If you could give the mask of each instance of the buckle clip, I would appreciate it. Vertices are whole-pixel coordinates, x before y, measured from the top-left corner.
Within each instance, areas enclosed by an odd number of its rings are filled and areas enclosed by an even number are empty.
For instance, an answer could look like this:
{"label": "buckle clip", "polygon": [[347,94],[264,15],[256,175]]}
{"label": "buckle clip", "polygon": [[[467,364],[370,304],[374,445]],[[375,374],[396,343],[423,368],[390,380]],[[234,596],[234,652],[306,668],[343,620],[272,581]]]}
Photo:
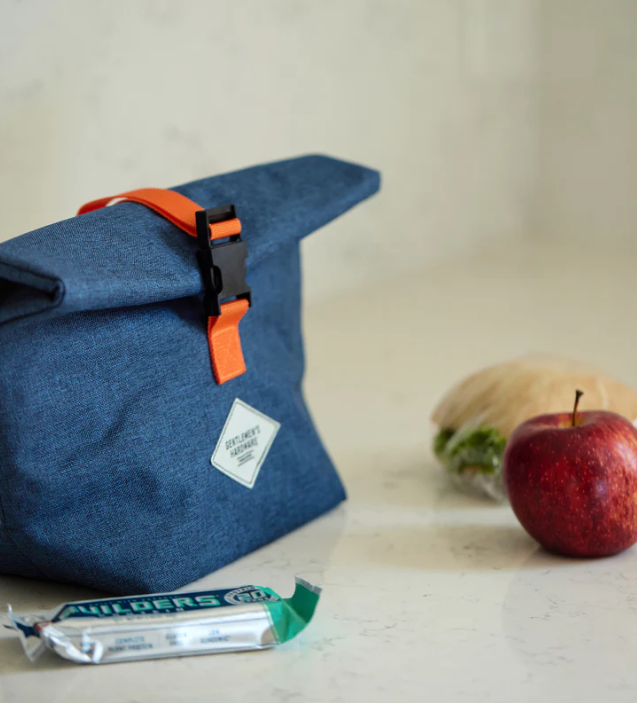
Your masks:
{"label": "buckle clip", "polygon": [[221,315],[221,303],[229,298],[247,299],[250,307],[252,305],[251,289],[246,282],[246,272],[247,244],[242,239],[240,234],[230,236],[217,243],[210,238],[210,225],[216,223],[236,218],[235,205],[226,205],[221,207],[196,211],[197,238],[199,246],[197,257],[205,288],[203,304],[206,317],[217,317]]}

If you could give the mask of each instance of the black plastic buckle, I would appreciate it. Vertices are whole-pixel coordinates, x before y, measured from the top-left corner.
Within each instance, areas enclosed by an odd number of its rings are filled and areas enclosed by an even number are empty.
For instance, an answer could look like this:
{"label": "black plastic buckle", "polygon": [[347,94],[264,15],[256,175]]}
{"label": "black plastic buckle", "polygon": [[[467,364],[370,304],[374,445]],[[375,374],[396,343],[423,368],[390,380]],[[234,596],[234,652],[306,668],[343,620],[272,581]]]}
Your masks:
{"label": "black plastic buckle", "polygon": [[234,204],[221,207],[198,211],[196,215],[197,238],[199,246],[197,256],[205,287],[204,302],[204,309],[207,317],[215,317],[221,315],[221,303],[229,298],[246,299],[251,307],[251,289],[246,282],[246,270],[247,246],[240,235],[231,236],[217,243],[210,240],[210,225],[235,218],[236,214]]}

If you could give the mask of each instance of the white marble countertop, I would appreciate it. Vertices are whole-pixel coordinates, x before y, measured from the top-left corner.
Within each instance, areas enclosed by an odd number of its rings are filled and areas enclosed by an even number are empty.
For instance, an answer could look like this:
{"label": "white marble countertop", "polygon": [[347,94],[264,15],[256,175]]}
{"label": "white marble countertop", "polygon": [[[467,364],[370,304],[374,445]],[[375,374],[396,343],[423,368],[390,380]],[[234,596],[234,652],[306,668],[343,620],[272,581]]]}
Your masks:
{"label": "white marble countertop", "polygon": [[[551,248],[538,242],[514,249],[507,245],[460,263],[443,266],[307,309],[308,394],[316,420],[350,490],[348,502],[328,516],[200,581],[199,586],[222,587],[257,581],[289,595],[296,572],[320,583],[325,589],[315,621],[298,638],[277,649],[263,652],[197,657],[95,667],[74,666],[50,656],[29,664],[11,632],[0,633],[0,702],[29,701],[162,702],[191,701],[503,701],[634,701],[637,694],[637,548],[609,559],[582,562],[544,554],[518,525],[509,509],[454,493],[431,459],[428,415],[439,395],[460,376],[484,364],[526,352],[553,351],[592,360],[637,386],[637,330],[631,308],[637,298],[637,255]],[[20,609],[52,606],[61,601],[93,596],[85,589],[0,576],[0,600]]]}

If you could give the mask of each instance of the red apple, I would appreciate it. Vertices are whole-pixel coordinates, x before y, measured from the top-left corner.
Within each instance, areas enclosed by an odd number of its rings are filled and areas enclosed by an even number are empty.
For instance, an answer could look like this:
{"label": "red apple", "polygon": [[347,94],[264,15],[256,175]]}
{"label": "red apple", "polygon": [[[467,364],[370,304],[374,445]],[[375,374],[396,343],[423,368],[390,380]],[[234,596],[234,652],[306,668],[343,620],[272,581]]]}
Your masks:
{"label": "red apple", "polygon": [[629,421],[614,413],[602,411],[576,412],[582,391],[577,391],[573,413],[546,414],[530,419],[515,429],[506,446],[503,462],[504,483],[513,511],[527,532],[548,550],[578,557],[595,557],[611,555],[630,547],[637,541],[637,431]]}

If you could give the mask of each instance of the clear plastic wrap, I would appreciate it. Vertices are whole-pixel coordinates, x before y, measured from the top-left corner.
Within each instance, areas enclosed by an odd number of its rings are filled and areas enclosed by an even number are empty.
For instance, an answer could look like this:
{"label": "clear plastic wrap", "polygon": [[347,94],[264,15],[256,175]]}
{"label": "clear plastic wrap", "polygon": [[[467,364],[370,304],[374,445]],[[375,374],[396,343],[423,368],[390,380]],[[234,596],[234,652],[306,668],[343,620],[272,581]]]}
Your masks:
{"label": "clear plastic wrap", "polygon": [[575,388],[585,391],[580,406],[581,410],[609,410],[624,416],[634,423],[637,417],[637,392],[610,376],[581,362],[555,357],[542,356],[524,358],[498,364],[474,373],[455,386],[439,403],[432,416],[435,427],[433,450],[456,486],[469,493],[485,496],[501,502],[506,500],[502,479],[502,459],[507,439],[519,424],[535,416],[546,413],[567,412],[572,409]]}

